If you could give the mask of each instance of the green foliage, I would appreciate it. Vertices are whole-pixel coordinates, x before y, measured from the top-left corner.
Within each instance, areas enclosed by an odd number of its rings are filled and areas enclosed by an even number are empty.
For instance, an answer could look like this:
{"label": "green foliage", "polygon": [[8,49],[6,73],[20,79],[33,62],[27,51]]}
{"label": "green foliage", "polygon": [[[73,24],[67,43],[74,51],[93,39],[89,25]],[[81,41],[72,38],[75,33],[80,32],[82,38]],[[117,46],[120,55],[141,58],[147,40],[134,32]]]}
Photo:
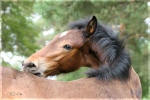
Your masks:
{"label": "green foliage", "polygon": [[[35,6],[34,7],[35,11],[42,15],[47,21],[47,23],[51,23],[50,25],[54,27],[56,31],[56,32],[60,32],[64,30],[66,27],[67,23],[77,19],[87,17],[85,16],[90,16],[94,15],[98,17],[102,22],[107,23],[111,26],[120,25],[119,32],[120,37],[125,38],[125,39],[127,43],[127,47],[129,50],[131,55],[132,61],[132,66],[136,71],[139,75],[141,80],[143,91],[143,97],[147,97],[148,95],[148,59],[148,45],[149,41],[148,40],[149,34],[146,33],[147,27],[144,21],[148,16],[147,13],[147,2],[141,2],[143,1],[136,2],[128,0],[128,1],[121,2],[121,1],[117,2],[114,0],[110,2],[109,0],[97,1],[97,0],[67,1],[63,0],[65,1],[55,1],[47,2],[49,1],[41,2],[36,2]],[[70,76],[66,76],[62,78],[63,77],[57,79],[61,80],[73,80],[71,79],[70,79],[71,74],[69,74]],[[73,73],[72,76],[78,75],[78,74],[83,71],[78,71],[77,73]]]}
{"label": "green foliage", "polygon": [[11,64],[10,64],[6,62],[1,63],[4,65],[2,66],[13,68],[17,70],[21,70],[21,68],[16,64],[15,63],[12,67]]}
{"label": "green foliage", "polygon": [[30,17],[33,12],[32,13],[32,9],[34,2],[32,1],[25,1],[21,2],[17,1],[18,2],[7,1],[3,1],[2,4],[2,39],[2,47],[3,51],[8,52],[16,53],[24,56],[28,56],[34,52],[38,47],[35,43],[36,38],[38,35],[39,31],[36,25],[34,24],[33,23]]}
{"label": "green foliage", "polygon": [[57,77],[57,80],[62,81],[70,81],[78,79],[85,77],[86,77],[84,73],[85,72],[90,68],[83,67],[82,66],[79,70],[65,74],[62,74]]}

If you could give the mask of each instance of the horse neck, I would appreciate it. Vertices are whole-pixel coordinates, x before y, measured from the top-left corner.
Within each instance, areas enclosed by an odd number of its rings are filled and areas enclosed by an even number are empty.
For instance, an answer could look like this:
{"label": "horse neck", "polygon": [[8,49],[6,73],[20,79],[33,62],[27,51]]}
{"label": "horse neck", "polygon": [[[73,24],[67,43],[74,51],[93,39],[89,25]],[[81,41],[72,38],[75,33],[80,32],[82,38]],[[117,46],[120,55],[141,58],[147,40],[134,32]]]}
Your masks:
{"label": "horse neck", "polygon": [[84,53],[84,62],[83,66],[87,67],[96,68],[99,66],[100,62],[98,58],[92,53],[91,54],[90,47],[89,49],[90,43],[88,39],[87,41],[83,47],[82,50]]}
{"label": "horse neck", "polygon": [[96,58],[91,54],[87,55],[85,53],[85,61],[84,66],[93,68],[97,68],[99,64],[99,60]]}

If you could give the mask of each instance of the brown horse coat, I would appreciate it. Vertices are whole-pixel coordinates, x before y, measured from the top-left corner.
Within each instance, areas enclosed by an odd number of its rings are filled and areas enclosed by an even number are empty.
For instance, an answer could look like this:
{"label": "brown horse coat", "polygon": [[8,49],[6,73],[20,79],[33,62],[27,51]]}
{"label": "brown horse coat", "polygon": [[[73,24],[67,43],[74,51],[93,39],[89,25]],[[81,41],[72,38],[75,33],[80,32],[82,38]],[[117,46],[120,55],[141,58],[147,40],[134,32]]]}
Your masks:
{"label": "brown horse coat", "polygon": [[45,98],[54,98],[52,99],[60,98],[64,99],[68,98],[83,99],[83,98],[90,99],[95,99],[97,98],[102,99],[107,98],[130,99],[140,99],[142,94],[141,93],[141,86],[138,75],[136,73],[133,68],[132,70],[131,68],[131,76],[129,80],[125,82],[116,80],[112,80],[111,82],[105,82],[98,80],[95,78],[85,78],[73,81],[67,82],[63,82],[50,80],[32,75],[28,73],[26,73],[9,68],[5,67],[0,67],[2,73],[1,74],[0,81],[2,81],[2,87],[0,87],[2,91],[2,98],[37,98],[35,99],[40,98],[38,99]]}

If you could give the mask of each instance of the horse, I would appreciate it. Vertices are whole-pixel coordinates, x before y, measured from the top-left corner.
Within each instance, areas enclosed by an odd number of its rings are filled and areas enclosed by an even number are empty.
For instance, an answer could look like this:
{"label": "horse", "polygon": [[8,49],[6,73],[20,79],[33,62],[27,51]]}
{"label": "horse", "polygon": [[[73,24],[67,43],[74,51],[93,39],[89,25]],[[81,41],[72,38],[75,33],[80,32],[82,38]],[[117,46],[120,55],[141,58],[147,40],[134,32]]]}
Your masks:
{"label": "horse", "polygon": [[82,78],[77,80],[66,82],[51,80],[45,79],[47,78],[38,77],[29,73],[27,73],[20,71],[7,67],[1,67],[0,65],[0,76],[1,74],[0,81],[1,83],[0,88],[1,92],[0,97],[4,99],[8,98],[11,99],[20,99],[18,100],[25,99],[37,99],[35,100],[42,99],[51,99],[49,100],[61,99],[65,100],[70,99],[101,99],[128,99],[126,100],[134,99],[136,100],[141,98],[141,87],[140,83],[139,78],[135,71],[131,67],[131,73],[130,78],[129,80],[125,82],[126,81],[113,80],[108,82],[99,80],[98,79],[94,77],[90,78]]}
{"label": "horse", "polygon": [[[12,90],[15,91],[22,91],[24,95],[23,97],[32,97],[55,98],[129,98],[140,99],[142,94],[141,91],[141,86],[139,77],[131,66],[130,56],[128,52],[125,48],[125,44],[123,39],[119,39],[117,35],[113,31],[112,29],[97,21],[97,19],[94,15],[91,20],[87,19],[84,19],[71,23],[68,30],[57,35],[45,47],[33,54],[31,56],[24,60],[22,64],[24,73],[12,70],[9,72],[4,68],[4,73],[13,73],[13,75],[8,77],[4,75],[3,77],[7,77],[7,79],[4,78],[4,83],[16,83],[20,86],[13,84],[15,88],[7,88],[12,86],[10,85],[3,84],[4,88],[3,94],[7,93]],[[46,77],[74,71],[79,69],[82,65],[91,68],[87,73],[87,78],[85,78],[69,82],[64,82],[54,81],[43,79]],[[32,95],[31,92],[27,93],[27,91],[29,88],[33,90]],[[20,73],[24,75],[21,76],[26,76],[20,78]],[[22,79],[25,82],[21,82]],[[21,96],[15,96],[16,98]],[[30,83],[30,85],[26,84]],[[6,95],[3,97],[7,97]],[[10,95],[7,96],[10,97]]]}
{"label": "horse", "polygon": [[109,28],[97,22],[97,19],[94,15],[93,17],[89,22],[86,20],[80,20],[69,25],[70,29],[69,30],[55,36],[53,40],[43,48],[35,53],[33,54],[23,62],[24,70],[26,72],[28,72],[36,75],[45,77],[58,74],[74,71],[80,68],[80,66],[92,67],[93,69],[88,72],[87,73],[88,77],[96,77],[100,80],[108,81],[113,79],[126,80],[129,78],[129,75],[131,67],[131,63],[129,54],[125,48],[125,44],[123,40],[124,39],[119,39],[117,35]]}

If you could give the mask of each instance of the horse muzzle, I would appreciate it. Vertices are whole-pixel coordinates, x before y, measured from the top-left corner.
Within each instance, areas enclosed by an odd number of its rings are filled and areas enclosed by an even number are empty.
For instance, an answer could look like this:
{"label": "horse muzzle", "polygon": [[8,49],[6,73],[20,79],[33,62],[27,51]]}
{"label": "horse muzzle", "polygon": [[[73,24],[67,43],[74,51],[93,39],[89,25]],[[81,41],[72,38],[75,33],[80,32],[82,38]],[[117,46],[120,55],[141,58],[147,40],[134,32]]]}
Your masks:
{"label": "horse muzzle", "polygon": [[38,69],[37,64],[36,64],[32,62],[27,62],[23,61],[22,65],[23,67],[23,71],[37,76],[42,77],[43,77],[43,75],[41,71],[41,70]]}

